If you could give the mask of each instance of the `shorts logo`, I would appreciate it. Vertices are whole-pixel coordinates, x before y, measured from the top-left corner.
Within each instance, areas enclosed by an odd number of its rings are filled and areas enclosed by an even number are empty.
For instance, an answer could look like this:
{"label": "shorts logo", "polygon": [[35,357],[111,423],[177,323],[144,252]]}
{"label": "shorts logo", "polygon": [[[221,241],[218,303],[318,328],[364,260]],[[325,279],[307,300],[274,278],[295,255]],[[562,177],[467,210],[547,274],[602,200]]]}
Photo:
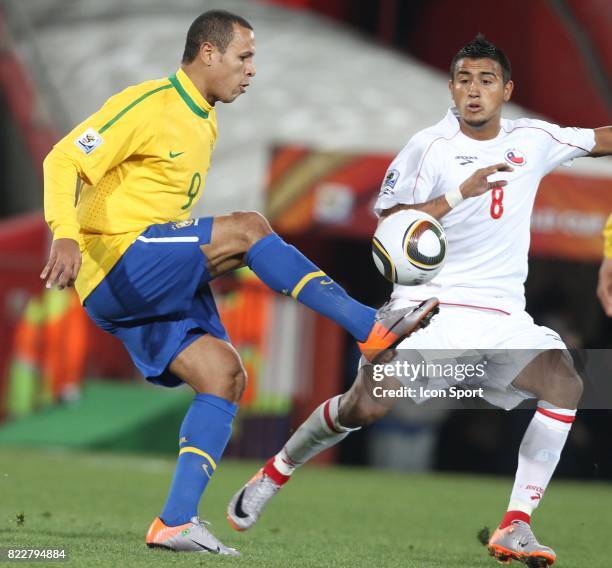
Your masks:
{"label": "shorts logo", "polygon": [[524,154],[520,150],[514,149],[510,149],[505,152],[505,160],[510,164],[514,166],[524,166],[526,163],[526,158]]}
{"label": "shorts logo", "polygon": [[172,227],[171,225],[172,230],[182,229],[190,226],[194,223],[194,219],[187,219],[189,220],[180,221],[172,224]]}
{"label": "shorts logo", "polygon": [[85,154],[89,154],[97,147],[103,143],[103,139],[94,128],[88,128],[82,135],[75,139],[75,143]]}
{"label": "shorts logo", "polygon": [[383,194],[389,195],[393,193],[393,190],[399,178],[399,171],[395,169],[390,169],[387,173],[383,182],[381,192]]}

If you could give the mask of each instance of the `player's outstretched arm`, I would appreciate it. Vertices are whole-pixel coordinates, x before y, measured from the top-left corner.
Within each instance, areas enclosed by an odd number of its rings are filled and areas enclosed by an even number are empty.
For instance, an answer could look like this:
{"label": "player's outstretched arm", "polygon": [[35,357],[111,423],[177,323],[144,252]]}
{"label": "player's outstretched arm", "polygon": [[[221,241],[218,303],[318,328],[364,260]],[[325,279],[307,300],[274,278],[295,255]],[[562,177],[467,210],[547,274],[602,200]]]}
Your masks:
{"label": "player's outstretched arm", "polygon": [[507,164],[503,163],[499,163],[494,165],[476,170],[473,174],[462,183],[459,188],[448,192],[443,195],[421,204],[399,204],[381,212],[381,218],[386,217],[396,212],[407,209],[417,209],[425,212],[437,219],[441,218],[462,201],[471,197],[475,197],[483,194],[490,190],[503,187],[507,185],[507,180],[488,181],[488,177],[498,172],[510,172],[514,170]]}
{"label": "player's outstretched arm", "polygon": [[403,210],[412,209],[422,210],[438,220],[445,215],[452,209],[447,200],[445,195],[443,195],[421,204],[399,204],[380,212],[380,219],[385,218],[392,214]]}
{"label": "player's outstretched arm", "polygon": [[612,155],[612,126],[606,126],[594,130],[595,134],[595,145],[589,155],[593,157],[598,157]]}

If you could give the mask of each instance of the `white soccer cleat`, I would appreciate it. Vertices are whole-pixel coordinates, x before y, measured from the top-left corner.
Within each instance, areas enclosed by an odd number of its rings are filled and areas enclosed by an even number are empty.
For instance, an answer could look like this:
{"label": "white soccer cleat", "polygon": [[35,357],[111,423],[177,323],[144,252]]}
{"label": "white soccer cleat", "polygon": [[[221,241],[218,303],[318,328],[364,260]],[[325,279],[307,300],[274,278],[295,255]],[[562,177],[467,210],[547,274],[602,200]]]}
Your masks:
{"label": "white soccer cleat", "polygon": [[275,482],[265,473],[262,468],[250,479],[242,489],[235,494],[228,505],[227,514],[227,518],[231,526],[238,531],[245,531],[254,525],[257,521],[271,498],[280,490],[281,486]]}
{"label": "white soccer cleat", "polygon": [[488,546],[489,554],[497,559],[501,563],[505,564],[515,560],[522,562],[531,568],[545,568],[553,564],[556,559],[556,554],[551,548],[540,544],[533,533],[529,524],[518,520],[503,528],[497,528],[491,537]]}
{"label": "white soccer cleat", "polygon": [[146,543],[149,548],[162,548],[179,552],[181,551],[236,556],[240,556],[239,551],[224,545],[206,528],[207,522],[201,520],[197,517],[193,517],[190,522],[177,526],[168,526],[157,516],[147,532]]}

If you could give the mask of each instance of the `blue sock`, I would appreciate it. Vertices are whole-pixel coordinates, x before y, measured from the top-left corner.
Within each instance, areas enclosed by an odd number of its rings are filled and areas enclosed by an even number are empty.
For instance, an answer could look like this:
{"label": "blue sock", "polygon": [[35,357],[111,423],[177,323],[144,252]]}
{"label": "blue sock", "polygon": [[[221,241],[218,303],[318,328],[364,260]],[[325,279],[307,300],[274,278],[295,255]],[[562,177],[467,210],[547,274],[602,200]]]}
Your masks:
{"label": "blue sock", "polygon": [[360,341],[366,340],[374,323],[375,310],[358,302],[349,296],[346,291],[297,250],[283,241],[277,234],[273,233],[256,242],[246,254],[246,263],[268,287],[276,291],[293,297],[315,311],[335,321]]}
{"label": "blue sock", "polygon": [[169,526],[177,526],[188,522],[192,517],[197,515],[198,504],[208,482],[215,470],[231,435],[232,422],[237,410],[237,405],[217,396],[209,394],[197,394],[187,412],[181,427],[179,444],[180,450],[174,475],[167,501],[160,516],[163,522]]}

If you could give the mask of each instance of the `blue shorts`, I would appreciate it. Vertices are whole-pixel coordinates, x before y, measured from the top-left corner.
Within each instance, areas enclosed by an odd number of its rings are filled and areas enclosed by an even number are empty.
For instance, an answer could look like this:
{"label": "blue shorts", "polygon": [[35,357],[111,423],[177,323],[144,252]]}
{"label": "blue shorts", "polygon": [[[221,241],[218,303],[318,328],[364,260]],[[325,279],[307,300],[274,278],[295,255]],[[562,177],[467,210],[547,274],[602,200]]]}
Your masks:
{"label": "blue shorts", "polygon": [[142,233],[84,302],[85,309],[98,326],[119,338],[123,342],[136,366],[149,381],[166,386],[176,386],[182,383],[181,379],[169,372],[168,366],[179,353],[199,337],[206,333],[229,342],[227,334],[221,322],[213,296],[208,283],[212,279],[207,269],[207,259],[199,247],[210,242],[213,218],[208,217],[179,222],[153,225]]}

